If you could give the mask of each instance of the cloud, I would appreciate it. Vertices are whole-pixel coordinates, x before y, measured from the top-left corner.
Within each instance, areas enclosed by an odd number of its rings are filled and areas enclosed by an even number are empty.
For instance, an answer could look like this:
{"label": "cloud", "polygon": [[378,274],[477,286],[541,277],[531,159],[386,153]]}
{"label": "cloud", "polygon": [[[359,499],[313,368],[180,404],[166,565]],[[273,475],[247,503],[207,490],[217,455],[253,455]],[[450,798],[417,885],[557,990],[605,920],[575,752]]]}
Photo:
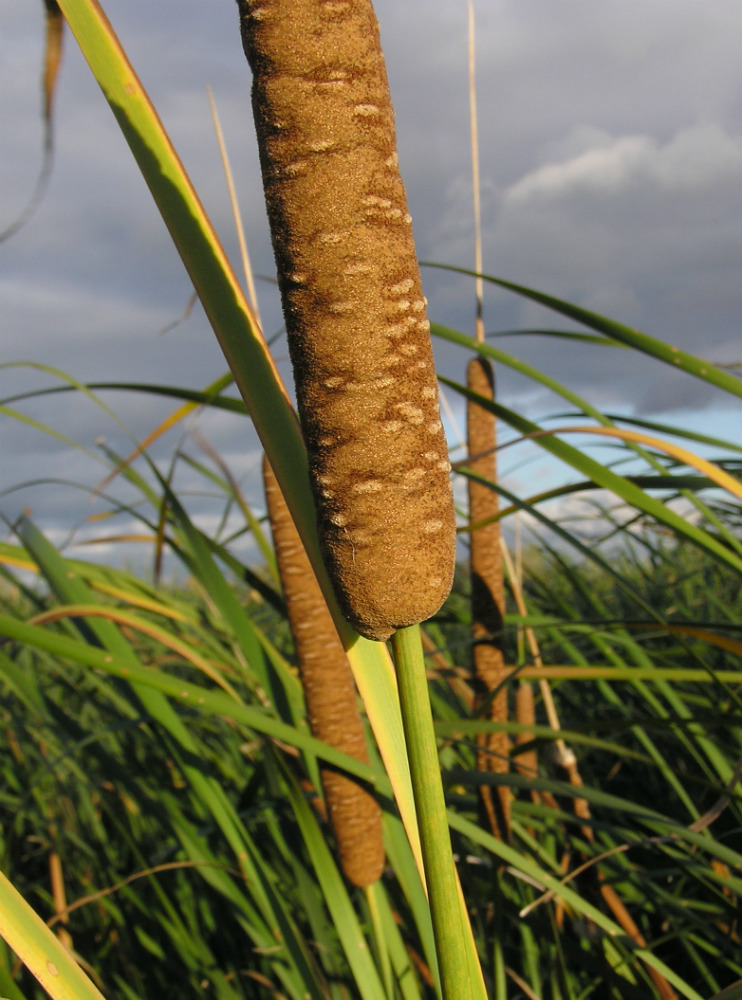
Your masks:
{"label": "cloud", "polygon": [[647,136],[628,136],[612,141],[607,137],[595,148],[584,152],[565,162],[545,165],[531,172],[513,185],[505,192],[504,199],[505,207],[519,208],[538,199],[544,200],[567,197],[573,193],[592,192],[609,193],[617,191],[626,184],[628,178],[639,170],[653,144]]}
{"label": "cloud", "polygon": [[[739,265],[742,240],[742,121],[739,6],[720,0],[683,4],[577,0],[475,0],[485,270],[575,301],[715,360],[738,360],[742,296]],[[48,196],[30,225],[0,249],[0,336],[3,360],[27,358],[56,365],[83,379],[114,378],[202,386],[224,372],[224,361],[201,311],[163,337],[157,332],[182,313],[192,289],[100,90],[70,36],[66,45],[56,104],[57,156]],[[213,86],[231,156],[256,273],[274,274],[249,103],[250,76],[241,48],[234,2],[181,0],[174,22],[172,4],[109,0],[105,7],[233,260],[238,256],[205,90]],[[446,0],[376,0],[397,119],[400,154],[421,257],[468,267],[473,263],[466,6]],[[685,410],[698,421],[717,400],[702,384],[624,351],[589,349],[539,337],[496,342],[598,404],[651,413]],[[12,220],[32,189],[40,155],[39,82],[43,42],[43,6],[0,0],[3,35],[0,182],[0,220]],[[474,287],[468,278],[426,269],[424,280],[433,320],[473,333]],[[485,318],[490,331],[526,324],[566,327],[567,322],[488,285],[485,292]],[[5,481],[18,481],[33,473],[34,456],[50,470],[50,441],[3,426],[1,448]],[[566,404],[500,366],[497,380],[505,400],[532,418]],[[100,426],[68,397],[48,397],[37,412],[50,421],[59,399],[59,425],[91,442]],[[109,394],[109,400],[137,434],[145,434],[171,406]],[[238,466],[247,442],[244,421],[214,422],[214,444]],[[270,334],[282,327],[275,288],[260,284],[261,311]],[[446,373],[460,378],[466,352],[436,342],[436,359]],[[45,510],[70,512],[69,494],[45,493]],[[12,394],[27,375],[2,371],[1,396]],[[75,479],[94,482],[97,468],[87,477],[75,466]],[[174,443],[163,441],[163,461]]]}
{"label": "cloud", "polygon": [[589,147],[560,162],[546,164],[528,173],[504,192],[504,208],[522,208],[531,203],[543,203],[584,195],[610,198],[637,188],[650,186],[657,193],[702,193],[713,187],[738,182],[742,171],[742,135],[732,136],[723,131],[719,123],[699,123],[680,130],[665,145],[649,135],[630,135],[614,137],[602,130],[578,126],[563,143],[567,148],[590,143]]}

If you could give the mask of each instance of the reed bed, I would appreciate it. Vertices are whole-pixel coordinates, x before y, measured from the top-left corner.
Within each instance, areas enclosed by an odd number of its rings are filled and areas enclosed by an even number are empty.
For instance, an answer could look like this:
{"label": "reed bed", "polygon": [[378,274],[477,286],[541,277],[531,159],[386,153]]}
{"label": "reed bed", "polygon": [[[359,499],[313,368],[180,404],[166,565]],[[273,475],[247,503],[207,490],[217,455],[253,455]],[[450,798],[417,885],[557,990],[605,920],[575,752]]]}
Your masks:
{"label": "reed bed", "polygon": [[[314,711],[301,684],[302,639],[275,570],[282,543],[266,537],[266,510],[245,500],[223,458],[188,439],[162,468],[144,446],[129,458],[104,445],[98,451],[111,476],[99,498],[111,527],[106,543],[137,537],[151,549],[152,578],[127,574],[116,558],[97,565],[13,509],[12,487],[3,497],[9,532],[0,545],[0,993],[11,1000],[180,997],[403,1000],[452,997],[449,942],[441,945],[440,910],[458,937],[456,960],[470,997],[635,1000],[639,997],[731,1000],[741,995],[742,670],[738,612],[742,582],[742,451],[737,442],[599,412],[547,372],[528,367],[490,341],[432,324],[433,335],[460,348],[462,369],[512,368],[567,400],[572,415],[538,423],[494,398],[485,385],[439,377],[452,393],[517,436],[509,453],[540,454],[563,470],[553,490],[512,492],[492,471],[480,476],[467,458],[453,470],[500,500],[458,527],[463,535],[522,514],[529,531],[522,578],[490,591],[499,609],[497,678],[516,708],[516,719],[477,711],[471,568],[458,565],[450,596],[423,626],[423,648],[413,627],[396,633],[398,660],[427,653],[427,688],[436,742],[423,743],[400,710],[386,645],[355,634],[339,609],[322,558],[308,476],[311,465],[272,357],[196,196],[108,23],[88,0],[61,0],[61,6],[118,117],[224,349],[239,395],[225,376],[198,392],[167,384],[128,385],[127,390],[230,413],[242,431],[249,419],[261,437],[303,551],[354,677],[370,727],[351,747],[308,725]],[[478,277],[578,321],[591,338],[574,340],[579,353],[623,347],[703,381],[722,401],[742,396],[741,380],[705,361],[566,302],[487,274]],[[353,834],[374,865],[361,877],[337,862],[315,792],[331,773],[370,802],[374,831]],[[75,392],[110,416],[104,397],[118,382],[82,386],[71,376],[44,372],[38,392],[4,392],[1,415],[58,440],[57,429],[32,417],[38,398]],[[443,781],[446,811],[415,818],[403,723],[416,782],[421,747],[423,780]],[[437,844],[454,846],[460,890],[433,891],[429,858]],[[495,836],[478,814],[481,788],[509,806],[509,837]],[[218,528],[208,532],[178,476],[186,469],[208,492]],[[509,767],[481,770],[477,755],[495,737]],[[402,618],[372,613],[365,632],[382,636]],[[564,497],[583,502],[583,524],[564,514]],[[169,583],[161,579],[162,552],[179,568]],[[98,465],[80,487],[91,494],[101,481]],[[403,703],[407,680],[424,678],[423,670],[400,674]],[[593,445],[612,442],[611,462]],[[57,488],[41,475],[33,489]]]}

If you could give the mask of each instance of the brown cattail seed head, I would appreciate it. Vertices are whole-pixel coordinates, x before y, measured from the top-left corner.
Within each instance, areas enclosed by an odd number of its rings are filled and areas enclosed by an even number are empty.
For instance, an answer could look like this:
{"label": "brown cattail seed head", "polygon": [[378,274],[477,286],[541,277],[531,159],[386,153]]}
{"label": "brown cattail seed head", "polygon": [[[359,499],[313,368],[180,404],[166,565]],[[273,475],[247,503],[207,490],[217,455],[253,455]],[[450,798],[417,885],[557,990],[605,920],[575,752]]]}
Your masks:
{"label": "brown cattail seed head", "polygon": [[[349,664],[324,598],[270,465],[265,459],[263,469],[266,499],[276,555],[313,736],[367,764],[368,760],[364,733]],[[362,888],[381,876],[385,858],[381,825],[381,811],[375,799],[355,780],[324,765],[321,774],[329,814],[336,837],[343,872],[352,883]]]}
{"label": "brown cattail seed head", "polygon": [[[504,602],[504,585],[499,522],[494,521],[471,532],[472,636],[477,699],[479,703],[489,698],[488,719],[504,723],[508,718],[508,695],[502,641]],[[470,456],[469,467],[485,480],[496,481],[496,425],[494,415],[470,400],[467,404],[467,442]],[[510,739],[506,731],[480,734],[477,761],[479,769],[504,774],[509,772]],[[494,834],[505,840],[509,839],[511,794],[508,786],[493,789],[482,785],[483,804]],[[498,494],[482,483],[468,480],[469,520],[473,526],[498,514]],[[475,357],[468,363],[467,388],[487,399],[494,399],[494,372],[488,359]]]}
{"label": "brown cattail seed head", "polygon": [[436,375],[405,193],[398,169],[393,114],[376,19],[369,0],[239,0],[245,52],[253,71],[253,105],[268,212],[321,542],[341,606],[354,627],[369,638],[385,640],[396,628],[423,621],[438,610],[451,588],[455,555],[455,522],[446,443],[438,407]]}
{"label": "brown cattail seed head", "polygon": [[[533,691],[531,684],[527,681],[521,681],[516,692],[516,719],[519,724],[525,726],[535,726],[535,711]],[[520,773],[530,777],[538,777],[538,759],[536,749],[532,748],[516,757],[517,768]],[[533,732],[525,729],[518,732],[515,742],[519,745],[531,742],[534,737]]]}

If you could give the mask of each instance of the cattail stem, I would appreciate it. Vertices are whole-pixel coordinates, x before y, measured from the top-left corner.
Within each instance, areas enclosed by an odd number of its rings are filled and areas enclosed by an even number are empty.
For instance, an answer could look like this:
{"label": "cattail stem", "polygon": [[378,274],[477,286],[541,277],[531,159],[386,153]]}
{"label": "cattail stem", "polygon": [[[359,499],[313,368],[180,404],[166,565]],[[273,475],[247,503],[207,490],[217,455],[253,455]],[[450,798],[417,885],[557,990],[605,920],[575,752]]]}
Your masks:
{"label": "cattail stem", "polygon": [[421,839],[422,852],[441,978],[443,1000],[471,1000],[476,995],[471,987],[474,975],[481,975],[470,968],[469,957],[466,947],[466,931],[457,899],[460,891],[454,865],[425,668],[418,625],[398,630],[392,639],[402,715]]}

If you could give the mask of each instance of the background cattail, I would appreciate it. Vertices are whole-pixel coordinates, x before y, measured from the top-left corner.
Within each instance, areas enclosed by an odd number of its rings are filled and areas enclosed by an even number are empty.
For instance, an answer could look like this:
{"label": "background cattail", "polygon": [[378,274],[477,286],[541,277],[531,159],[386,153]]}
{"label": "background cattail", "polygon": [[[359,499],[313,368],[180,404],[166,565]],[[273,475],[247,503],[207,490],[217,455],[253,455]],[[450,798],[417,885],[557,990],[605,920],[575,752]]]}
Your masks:
{"label": "background cattail", "polygon": [[[504,608],[504,591],[499,522],[492,522],[471,532],[471,564],[473,657],[477,702],[481,704],[489,699],[487,717],[492,721],[506,722],[508,717],[506,670],[501,646]],[[494,415],[473,402],[467,401],[468,466],[476,474],[491,482],[496,480],[496,428]],[[479,734],[477,762],[479,770],[505,774],[509,771],[509,735],[505,731]],[[510,811],[510,789],[505,785],[494,789],[483,784],[481,791],[483,804],[494,833],[504,839],[509,839]],[[468,479],[469,521],[473,526],[498,513],[498,497],[495,491],[479,482]],[[469,362],[467,370],[467,387],[486,399],[494,399],[494,377],[491,363],[486,358],[476,357]]]}
{"label": "background cattail", "polygon": [[438,409],[437,386],[429,330],[404,188],[399,174],[393,113],[376,20],[370,0],[239,0],[244,49],[253,71],[253,104],[267,206],[322,545],[343,611],[358,631],[370,638],[385,640],[396,628],[423,621],[437,611],[451,588],[455,555],[455,522],[446,443]]}
{"label": "background cattail", "polygon": [[[363,728],[350,669],[344,650],[283,496],[268,461],[264,458],[263,469],[266,499],[277,561],[304,690],[311,730],[318,739],[366,763],[368,759]],[[323,764],[321,774],[329,814],[337,840],[341,866],[348,880],[360,887],[368,886],[381,875],[385,858],[381,826],[381,810],[372,795],[350,777]]]}
{"label": "background cattail", "polygon": [[[529,681],[521,681],[516,692],[516,720],[521,726],[535,727],[535,710],[533,688]],[[518,754],[516,768],[519,772],[527,777],[534,778],[538,776],[538,756],[535,747],[531,747],[525,752]],[[519,731],[516,737],[516,744],[520,746],[532,742],[535,734],[527,728]]]}

